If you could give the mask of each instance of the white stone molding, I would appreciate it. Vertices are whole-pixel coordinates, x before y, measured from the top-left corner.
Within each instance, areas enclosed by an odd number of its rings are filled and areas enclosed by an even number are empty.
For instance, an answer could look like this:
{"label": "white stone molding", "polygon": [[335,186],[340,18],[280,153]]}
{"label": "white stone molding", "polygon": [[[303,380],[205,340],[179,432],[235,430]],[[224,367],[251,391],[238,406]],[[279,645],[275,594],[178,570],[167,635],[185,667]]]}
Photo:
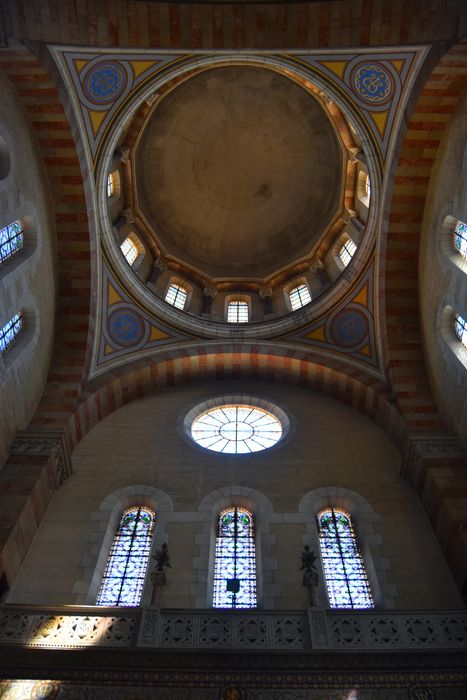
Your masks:
{"label": "white stone molding", "polygon": [[192,586],[192,593],[195,597],[195,608],[204,608],[212,606],[215,545],[217,521],[219,513],[230,506],[244,507],[254,515],[257,571],[257,593],[258,607],[269,609],[275,608],[275,601],[279,595],[279,586],[273,582],[273,572],[278,568],[277,559],[273,556],[276,542],[275,536],[270,533],[270,523],[274,518],[272,503],[264,494],[254,489],[242,486],[229,486],[216,490],[207,495],[200,503],[199,510],[202,515],[202,528],[196,539],[196,543],[199,547],[198,555],[193,562],[193,567],[197,572],[197,583]]}
{"label": "white stone molding", "polygon": [[[146,506],[156,513],[156,526],[151,551],[154,552],[164,542],[168,542],[169,536],[166,531],[167,517],[173,510],[173,503],[170,497],[162,490],[147,485],[131,485],[118,490],[107,497],[98,509],[92,513],[91,518],[95,526],[89,537],[90,553],[84,557],[81,562],[85,572],[83,579],[76,582],[73,591],[76,595],[76,603],[94,605],[98,590],[105,568],[113,537],[122,513],[125,509],[135,506]],[[141,604],[148,604],[152,595],[146,578]]]}
{"label": "white stone molding", "polygon": [[[351,516],[362,555],[376,607],[384,609],[392,609],[396,606],[394,600],[398,595],[396,587],[390,583],[389,576],[390,562],[380,554],[383,542],[375,527],[381,518],[364,498],[355,492],[348,489],[337,487],[324,487],[310,491],[304,495],[299,504],[298,511],[309,515],[306,521],[306,532],[303,536],[303,545],[308,544],[315,554],[320,555],[319,539],[316,518],[317,514],[326,507],[342,508]],[[325,584],[324,575],[321,569],[319,578],[318,591],[318,602],[324,608],[329,607]]]}

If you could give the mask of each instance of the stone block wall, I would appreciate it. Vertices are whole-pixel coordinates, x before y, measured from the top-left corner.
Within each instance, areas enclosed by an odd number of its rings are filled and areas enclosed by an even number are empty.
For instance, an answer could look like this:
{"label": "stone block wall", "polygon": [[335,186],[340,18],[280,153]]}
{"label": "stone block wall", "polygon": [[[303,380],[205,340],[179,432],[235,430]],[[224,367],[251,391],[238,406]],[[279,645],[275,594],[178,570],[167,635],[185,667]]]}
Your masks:
{"label": "stone block wall", "polygon": [[[86,435],[72,454],[74,472],[56,492],[7,600],[11,603],[46,604],[95,603],[95,568],[103,565],[119,512],[131,502],[132,494],[139,503],[153,503],[158,515],[154,548],[168,541],[172,565],[160,604],[166,607],[210,607],[208,579],[215,518],[219,508],[230,504],[250,507],[255,514],[260,547],[259,599],[264,608],[289,609],[307,607],[306,591],[301,584],[300,555],[305,542],[316,548],[315,514],[305,496],[318,490],[322,499],[328,491],[333,505],[356,502],[355,527],[370,568],[378,580],[380,590],[377,605],[402,609],[456,609],[463,605],[420,499],[399,473],[401,458],[393,444],[377,426],[348,406],[309,390],[276,382],[218,380],[173,387],[133,402],[106,417]],[[259,397],[276,403],[290,416],[291,432],[274,449],[247,456],[221,455],[198,448],[184,432],[182,422],[190,409],[208,398],[236,393]],[[143,602],[149,602],[150,591],[147,585]],[[320,600],[327,604],[321,581]],[[365,517],[360,503],[365,503]]]}

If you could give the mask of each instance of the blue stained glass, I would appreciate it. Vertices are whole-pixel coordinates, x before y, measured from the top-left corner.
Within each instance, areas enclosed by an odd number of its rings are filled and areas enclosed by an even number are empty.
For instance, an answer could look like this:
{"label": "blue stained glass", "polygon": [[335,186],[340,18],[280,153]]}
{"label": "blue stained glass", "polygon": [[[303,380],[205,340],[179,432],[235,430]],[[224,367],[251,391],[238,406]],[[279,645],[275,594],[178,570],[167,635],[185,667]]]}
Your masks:
{"label": "blue stained glass", "polygon": [[373,599],[360,552],[359,552],[350,516],[342,511],[331,509],[323,510],[318,516],[318,523],[320,547],[323,569],[331,608],[369,608],[374,607]]}
{"label": "blue stained glass", "polygon": [[0,263],[2,263],[9,259],[23,247],[24,237],[24,229],[21,221],[17,220],[1,229],[0,230]]}
{"label": "blue stained glass", "polygon": [[464,318],[457,314],[455,317],[455,331],[456,335],[463,345],[467,347],[467,322]]}
{"label": "blue stained glass", "polygon": [[253,523],[253,516],[246,510],[239,508],[230,508],[219,515],[215,557],[214,586],[213,606],[223,608],[249,608],[256,607],[256,560]]}
{"label": "blue stained glass", "polygon": [[114,606],[138,606],[141,599],[155,526],[155,514],[147,508],[135,507],[124,512],[116,532],[96,603],[97,605]]}
{"label": "blue stained glass", "polygon": [[12,344],[15,341],[23,326],[23,323],[21,314],[15,314],[0,330],[0,353],[4,353]]}
{"label": "blue stained glass", "polygon": [[454,232],[454,243],[456,251],[465,259],[467,259],[467,224],[459,220],[456,225]]}

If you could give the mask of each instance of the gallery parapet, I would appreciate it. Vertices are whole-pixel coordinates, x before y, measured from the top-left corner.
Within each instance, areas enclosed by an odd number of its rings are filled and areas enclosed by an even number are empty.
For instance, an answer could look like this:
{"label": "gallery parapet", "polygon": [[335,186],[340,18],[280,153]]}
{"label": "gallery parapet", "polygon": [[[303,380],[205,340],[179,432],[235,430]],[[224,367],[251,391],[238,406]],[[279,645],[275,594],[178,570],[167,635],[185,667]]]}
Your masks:
{"label": "gallery parapet", "polygon": [[65,607],[34,607],[5,605],[0,610],[0,645],[55,649],[69,649],[82,647],[194,649],[306,651],[382,651],[465,650],[467,643],[467,611],[342,611],[311,608],[306,611],[294,611],[161,609],[154,606],[139,608],[115,608],[73,606]]}

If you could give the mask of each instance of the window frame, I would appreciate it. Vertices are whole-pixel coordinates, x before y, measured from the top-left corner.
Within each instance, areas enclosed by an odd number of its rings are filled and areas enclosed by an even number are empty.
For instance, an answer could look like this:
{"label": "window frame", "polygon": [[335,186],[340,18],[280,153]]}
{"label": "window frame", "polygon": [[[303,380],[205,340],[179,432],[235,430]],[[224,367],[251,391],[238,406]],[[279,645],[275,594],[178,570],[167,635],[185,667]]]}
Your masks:
{"label": "window frame", "polygon": [[[289,306],[292,311],[296,311],[301,309],[309,305],[313,301],[313,297],[312,292],[310,286],[306,280],[296,280],[292,285],[288,285],[286,292]],[[300,303],[298,306],[294,306],[294,303],[291,298],[293,293],[304,288],[309,297],[309,300],[302,303],[300,302],[302,301],[300,291],[298,291],[298,296]]]}
{"label": "window frame", "polygon": [[[316,516],[319,546],[323,576],[328,603],[331,609],[375,609],[375,598],[371,588],[369,577],[351,514],[342,508],[331,506],[324,507]],[[339,596],[331,582],[345,582],[340,584],[345,590],[345,594],[349,598],[350,604],[341,604],[335,599]],[[321,520],[331,513],[332,524],[335,534],[324,530]],[[346,535],[341,535],[336,514],[348,522]],[[370,603],[362,605],[357,604],[356,596],[358,587],[361,594]],[[358,579],[351,576],[351,569],[360,570]],[[326,549],[331,555],[326,557]],[[357,586],[353,583],[358,580]],[[341,568],[341,572],[339,576],[339,568]],[[334,561],[334,572],[332,570]]]}
{"label": "window frame", "polygon": [[[8,265],[17,255],[24,251],[25,245],[25,226],[23,220],[18,218],[5,226],[0,228],[0,266]],[[20,238],[20,245],[16,247],[13,251],[3,257],[2,256],[2,247],[6,246],[16,238]],[[18,233],[8,238],[3,242],[1,241],[2,234],[6,231],[7,236],[9,236],[9,229],[16,224],[19,224],[20,228]]]}
{"label": "window frame", "polygon": [[[258,605],[258,583],[257,560],[256,531],[254,514],[247,507],[236,505],[231,505],[219,512],[217,517],[213,574],[213,592],[212,607],[216,609],[224,609],[241,610],[256,609]],[[241,589],[240,584],[237,592],[235,588],[235,581],[243,581],[253,582],[249,587],[252,591],[253,603],[237,605],[236,595]],[[221,603],[221,591],[216,591],[216,581],[233,581],[232,600],[232,605],[216,604],[216,600]],[[223,554],[219,556],[219,552],[222,548],[222,540],[227,540],[224,551],[229,552],[230,547],[228,543],[233,541],[233,559],[234,577],[230,579],[215,574],[228,570],[225,561],[228,557]],[[246,578],[236,578],[238,559],[250,560],[250,571],[254,568],[254,575]],[[234,514],[234,535],[221,535],[221,519],[233,512]],[[245,536],[237,535],[238,529],[238,516],[241,512],[250,519],[249,534]],[[237,541],[245,538],[250,542],[246,549],[250,552],[245,557],[237,556]]]}
{"label": "window frame", "polygon": [[[354,257],[358,247],[357,245],[350,236],[346,235],[341,241],[339,245],[337,255],[344,269],[348,267],[352,261]],[[342,256],[342,253],[344,250],[349,258],[347,262],[345,262]],[[354,248],[351,253],[347,248],[348,244]]]}
{"label": "window frame", "polygon": [[[178,280],[171,279],[166,287],[166,291],[164,297],[164,301],[169,304],[173,307],[180,310],[187,310],[189,297],[190,293],[190,289],[183,284]],[[175,288],[177,290],[175,294],[174,301],[169,301],[167,298],[171,289]],[[179,306],[176,302],[179,295],[180,290],[184,296],[183,305]]]}
{"label": "window frame", "polygon": [[[250,322],[251,318],[250,304],[250,300],[244,297],[231,297],[226,299],[226,313],[225,318],[227,323],[237,325]],[[230,309],[234,304],[241,305],[239,304],[245,305],[247,312],[247,320],[232,320],[229,318],[230,314]],[[238,312],[239,306],[237,306],[237,319],[238,317]]]}
{"label": "window frame", "polygon": [[[24,313],[20,310],[4,324],[0,329],[0,355],[3,357],[15,346],[19,338],[24,331]],[[13,334],[12,338],[3,345],[3,342],[7,334],[18,325],[18,329]]]}
{"label": "window frame", "polygon": [[[154,540],[157,517],[155,511],[142,504],[130,506],[124,509],[119,518],[109,547],[104,569],[98,588],[95,605],[109,607],[139,607],[144,597],[144,590],[149,568],[150,555]],[[136,526],[140,520],[141,511],[147,512],[150,516],[150,523],[144,536],[143,550],[143,572],[141,576],[127,576],[127,570],[133,554],[135,559],[141,560],[141,553],[132,549],[136,539],[135,532]],[[130,544],[127,554],[123,577],[112,575],[112,566],[116,567],[118,563],[118,558],[124,556],[118,553],[124,527],[124,518],[137,510],[137,517]],[[103,602],[106,588],[105,582],[111,578],[122,579],[116,602]],[[139,581],[135,602],[121,602],[123,586],[127,580],[134,580]],[[116,558],[117,563],[113,563]]]}

